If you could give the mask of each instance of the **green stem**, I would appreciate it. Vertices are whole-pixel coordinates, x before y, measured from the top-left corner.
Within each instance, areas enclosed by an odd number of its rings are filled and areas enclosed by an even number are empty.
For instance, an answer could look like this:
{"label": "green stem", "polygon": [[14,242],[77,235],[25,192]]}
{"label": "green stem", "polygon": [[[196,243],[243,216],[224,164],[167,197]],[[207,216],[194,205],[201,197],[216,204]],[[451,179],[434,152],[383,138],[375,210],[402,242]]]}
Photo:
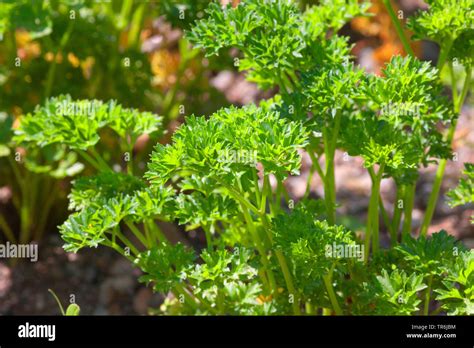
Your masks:
{"label": "green stem", "polygon": [[411,234],[412,222],[412,214],[414,206],[416,183],[414,183],[407,186],[405,194],[404,211],[404,219],[402,233],[402,242],[406,240]]}
{"label": "green stem", "polygon": [[293,295],[293,304],[292,302],[293,313],[296,315],[301,315],[300,307],[299,302],[299,297],[297,292],[294,286],[291,274],[288,267],[284,256],[281,250],[276,250],[276,255],[283,273],[286,285],[289,292],[289,294]]}
{"label": "green stem", "polygon": [[101,167],[88,153],[82,150],[76,150],[77,153],[93,167],[98,170],[101,171],[102,168]]}
{"label": "green stem", "polygon": [[211,231],[207,225],[203,225],[203,230],[204,228],[206,238],[207,246],[208,251],[212,252],[213,248],[213,244]]}
{"label": "green stem", "polygon": [[395,27],[395,29],[406,52],[410,55],[414,57],[415,57],[415,54],[409,43],[409,41],[406,36],[404,31],[396,15],[390,0],[383,0],[383,2]]}
{"label": "green stem", "polygon": [[310,149],[308,149],[308,153],[312,161],[312,165],[314,168],[318,173],[323,183],[326,181],[325,176],[319,163],[319,158],[314,155]]}
{"label": "green stem", "polygon": [[127,162],[127,172],[129,175],[133,175],[133,145],[134,141],[132,140],[129,142],[127,142],[127,149],[129,156],[129,158]]}
{"label": "green stem", "polygon": [[[22,195],[22,203],[20,211],[20,222],[21,220],[20,235],[19,242],[22,244],[27,242],[30,237],[30,203],[29,190],[25,190]],[[31,175],[27,171],[25,174],[25,182],[30,182]]]}
{"label": "green stem", "polygon": [[368,170],[372,179],[372,187],[370,200],[369,204],[367,226],[367,233],[365,243],[366,263],[368,260],[370,245],[370,239],[372,239],[372,252],[374,253],[378,252],[379,248],[379,208],[380,186],[381,181],[384,170],[384,164],[382,163],[377,174],[376,175],[373,168],[368,168]]}
{"label": "green stem", "polygon": [[3,215],[0,215],[0,227],[3,231],[8,241],[15,244],[17,242],[14,234],[13,233],[12,229],[11,229]]}
{"label": "green stem", "polygon": [[30,189],[29,190],[30,195],[28,200],[30,213],[29,220],[30,232],[29,239],[33,239],[33,229],[36,223],[36,216],[35,211],[40,205],[38,201],[38,194],[41,186],[41,179],[44,175],[33,174],[29,182]]}
{"label": "green stem", "polygon": [[135,226],[133,222],[129,221],[125,221],[125,222],[128,227],[139,241],[140,241],[140,243],[147,248],[150,248],[151,246],[147,241],[146,237],[142,234],[140,230]]}
{"label": "green stem", "polygon": [[100,166],[102,171],[112,171],[112,170],[109,165],[102,157],[93,146],[89,150],[97,162]]}
{"label": "green stem", "polygon": [[394,246],[399,243],[398,242],[398,234],[400,225],[402,208],[399,207],[399,203],[401,199],[402,201],[402,205],[403,203],[402,197],[404,197],[404,187],[405,186],[401,185],[397,187],[396,192],[396,196],[394,206],[394,213],[392,223],[392,230],[394,234],[391,241],[391,245]]}
{"label": "green stem", "polygon": [[41,212],[38,223],[36,229],[36,234],[35,238],[38,240],[41,240],[43,236],[45,231],[44,231],[49,214],[52,207],[57,198],[57,194],[59,190],[58,186],[56,182],[52,182],[51,179],[46,179],[49,180],[50,185],[46,185],[48,189],[43,191],[46,195],[47,198],[42,207]]}
{"label": "green stem", "polygon": [[[267,186],[269,186],[269,180],[267,175],[263,175],[263,180],[262,191],[260,197],[260,213],[262,214],[266,214],[267,195],[268,189],[267,191]],[[271,189],[270,192],[271,194]]]}
{"label": "green stem", "polygon": [[126,245],[135,256],[137,256],[139,253],[138,249],[121,233],[119,229],[116,229],[115,233],[118,238]]}
{"label": "green stem", "polygon": [[322,308],[322,315],[325,316],[331,316],[332,312],[332,310],[328,308]]}
{"label": "green stem", "polygon": [[315,171],[317,172],[320,177],[322,182],[324,186],[326,181],[325,176],[319,163],[318,159],[314,154],[311,149],[307,149],[307,152],[310,157],[312,162],[307,182],[307,187],[303,199],[308,198],[311,192],[311,182]]}
{"label": "green stem", "polygon": [[334,127],[332,137],[330,140],[329,135],[326,126],[323,130],[323,135],[325,158],[325,175],[324,188],[325,192],[324,192],[327,214],[327,220],[329,224],[334,225],[336,220],[336,197],[334,164],[334,160],[337,141],[337,137],[339,132],[341,120],[341,114],[338,109],[334,118]]}
{"label": "green stem", "polygon": [[255,194],[256,204],[260,204],[258,202],[262,201],[261,200],[260,190],[259,185],[259,181],[257,173],[257,170],[252,170],[252,175],[254,183]]}
{"label": "green stem", "polygon": [[183,296],[186,302],[186,304],[188,304],[194,309],[192,310],[197,310],[199,307],[198,303],[196,301],[195,297],[191,296],[182,284],[177,284],[175,287],[175,289],[178,294]]}
{"label": "green stem", "polygon": [[275,204],[274,215],[278,214],[281,210],[281,203],[283,199],[285,205],[287,205],[287,201],[289,200],[289,197],[286,190],[282,180],[277,180],[277,186],[275,198]]}
{"label": "green stem", "polygon": [[[447,159],[441,159],[439,163],[435,178],[429,199],[427,207],[420,230],[420,235],[425,236],[427,235],[428,228],[431,222],[434,212],[438,198],[442,183],[442,181],[447,162]],[[458,102],[454,101],[454,110],[457,115],[460,111],[468,92],[471,82],[471,68],[466,69],[466,70],[466,76],[463,88],[461,93],[457,101]],[[452,122],[452,123],[448,131],[447,141],[450,145],[453,139],[457,123],[457,119]],[[457,84],[453,82],[453,87]]]}
{"label": "green stem", "polygon": [[305,199],[309,197],[311,190],[311,186],[312,180],[314,173],[315,170],[314,165],[312,165],[309,172],[306,184],[306,188],[305,193],[303,197],[303,199]]}
{"label": "green stem", "polygon": [[[281,250],[276,250],[275,253],[277,257],[278,262],[284,276],[285,282],[287,288],[289,293],[293,296],[293,304],[292,302],[293,313],[296,315],[300,315],[301,313],[299,305],[299,297],[296,289],[294,285],[292,277],[285,257]],[[267,187],[271,194],[271,187],[269,183],[268,175],[264,175],[264,184],[262,190],[262,201],[261,206],[262,208],[259,215],[262,220],[264,230],[265,230],[268,242],[268,248],[272,248],[273,241],[266,213],[264,208],[266,205],[266,197]],[[276,290],[275,297],[278,293]]]}
{"label": "green stem", "polygon": [[307,315],[314,315],[315,313],[314,308],[311,302],[309,301],[311,300],[309,300],[305,302],[305,311]]}
{"label": "green stem", "polygon": [[59,47],[56,51],[53,56],[53,60],[50,66],[48,71],[44,97],[46,98],[50,97],[55,77],[57,62],[57,58],[59,53],[61,53],[69,40],[71,34],[73,29],[75,20],[70,19],[68,26],[61,39]]}
{"label": "green stem", "polygon": [[126,27],[128,20],[133,4],[133,0],[124,0],[122,4],[121,12],[120,13],[119,20],[117,23],[117,29],[122,30]]}
{"label": "green stem", "polygon": [[104,236],[105,240],[100,243],[103,245],[109,247],[114,250],[118,252],[121,255],[126,258],[132,263],[134,263],[135,257],[136,256],[128,255],[127,254],[124,249],[114,242],[110,241],[106,236]]}
{"label": "green stem", "polygon": [[453,40],[451,39],[449,39],[445,42],[444,42],[440,49],[440,53],[438,59],[437,66],[438,71],[439,69],[439,73],[441,73],[441,71],[446,61],[451,50],[453,44]]}
{"label": "green stem", "polygon": [[435,178],[431,192],[428,202],[421,228],[420,229],[420,236],[426,236],[427,234],[428,228],[431,222],[434,211],[436,207],[436,203],[437,203],[440,190],[444,173],[446,167],[447,161],[446,159],[440,159],[438,167],[435,176]]}
{"label": "green stem", "polygon": [[381,196],[379,196],[379,208],[381,212],[382,218],[387,229],[388,230],[391,237],[391,240],[396,240],[396,232],[393,230],[391,222],[387,212],[384,206],[383,201]]}
{"label": "green stem", "polygon": [[289,91],[285,83],[285,82],[280,75],[276,75],[278,76],[275,76],[278,83],[279,87],[280,94],[289,94]]}
{"label": "green stem", "polygon": [[470,88],[471,82],[472,68],[470,67],[466,69],[466,76],[462,91],[456,104],[456,101],[455,104],[455,112],[458,113],[460,112],[463,105],[468,92]]}
{"label": "green stem", "polygon": [[152,232],[154,239],[160,242],[164,242],[168,240],[159,227],[152,218],[146,221]]}
{"label": "green stem", "polygon": [[10,32],[8,36],[9,38],[9,40],[7,40],[7,44],[9,41],[9,48],[8,46],[9,52],[13,53],[12,54],[11,61],[13,65],[13,63],[18,56],[16,55],[18,54],[16,40],[16,31],[14,27]]}
{"label": "green stem", "polygon": [[433,279],[433,275],[430,275],[428,283],[428,286],[426,290],[425,300],[424,309],[424,313],[423,313],[426,317],[429,313],[429,308],[431,292],[432,285]]}
{"label": "green stem", "polygon": [[55,299],[58,305],[63,316],[65,316],[66,315],[64,311],[63,307],[59,299],[55,293],[50,289],[48,289],[48,290],[52,295]]}
{"label": "green stem", "polygon": [[323,279],[326,289],[328,295],[333,309],[334,311],[337,315],[341,315],[343,314],[341,309],[338,303],[336,295],[333,288],[332,281],[333,269],[334,271],[335,264],[333,264],[332,268],[328,274],[323,276]]}
{"label": "green stem", "polygon": [[451,80],[451,84],[452,96],[454,103],[456,103],[458,99],[458,95],[457,91],[456,80],[454,72],[453,64],[452,60],[449,60],[448,62],[448,66],[450,74]]}
{"label": "green stem", "polygon": [[153,245],[154,241],[152,234],[150,230],[149,224],[147,220],[146,219],[143,223],[144,230],[145,234],[146,242],[147,240],[147,245]]}
{"label": "green stem", "polygon": [[132,21],[129,33],[128,47],[138,49],[139,45],[139,38],[141,30],[142,22],[142,21],[146,7],[146,3],[141,3],[135,11],[132,18]]}
{"label": "green stem", "polygon": [[277,288],[275,278],[270,265],[267,254],[265,250],[264,245],[257,231],[254,223],[247,209],[242,205],[242,211],[253,240],[254,240],[255,244],[260,255],[262,264],[265,269],[269,281],[270,287],[270,291],[277,295]]}
{"label": "green stem", "polygon": [[[17,162],[17,161],[14,160],[13,156],[7,156],[8,161],[11,167],[14,174],[14,177],[11,183],[12,189],[14,189],[16,181],[16,185],[17,184],[22,197],[26,189],[26,184],[23,177],[20,172]],[[21,202],[19,198],[19,195],[13,195],[12,200],[14,205],[18,212],[21,208]]]}
{"label": "green stem", "polygon": [[25,189],[25,181],[19,170],[17,162],[13,158],[13,156],[7,156],[9,162],[12,168],[12,170],[14,174],[16,182],[17,182],[21,192],[23,192]]}

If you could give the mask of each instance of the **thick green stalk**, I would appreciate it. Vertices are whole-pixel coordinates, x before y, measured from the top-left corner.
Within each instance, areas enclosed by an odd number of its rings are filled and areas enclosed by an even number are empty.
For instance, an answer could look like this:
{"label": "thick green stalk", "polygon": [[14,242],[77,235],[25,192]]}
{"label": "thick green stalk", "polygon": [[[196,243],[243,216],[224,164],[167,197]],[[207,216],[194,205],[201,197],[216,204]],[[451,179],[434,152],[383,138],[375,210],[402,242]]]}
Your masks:
{"label": "thick green stalk", "polygon": [[147,239],[142,233],[134,224],[131,220],[127,221],[126,219],[125,222],[127,226],[132,232],[135,236],[140,242],[141,244],[147,248],[149,248],[152,246],[148,243]]}
{"label": "thick green stalk", "polygon": [[82,150],[76,150],[77,153],[88,163],[93,167],[99,171],[103,170],[102,169],[102,167],[97,163],[95,159],[86,152]]}
{"label": "thick green stalk", "polygon": [[338,137],[341,121],[341,114],[338,109],[334,118],[334,127],[332,137],[330,140],[327,129],[323,129],[323,136],[325,156],[325,171],[324,192],[327,214],[327,220],[329,224],[334,225],[336,220],[336,188],[335,181],[334,162],[337,140],[337,135]]}
{"label": "thick green stalk", "polygon": [[[35,208],[37,208],[40,204],[40,202],[38,202],[39,192],[42,185],[41,186],[41,181],[42,175],[33,174],[30,180],[30,197],[29,201],[30,207],[30,214],[29,218],[30,222],[29,223],[32,230],[31,229],[31,233],[36,226]],[[42,197],[39,198],[42,199]],[[29,237],[32,238],[32,236]]]}
{"label": "thick green stalk", "polygon": [[[20,222],[21,220],[20,235],[19,242],[22,244],[27,242],[30,236],[30,203],[31,205],[29,191],[25,190],[22,194],[22,203],[20,211]],[[30,182],[30,177],[29,172],[25,172],[25,182]]]}
{"label": "thick green stalk", "polygon": [[[17,165],[17,163],[12,156],[7,156],[9,162],[13,172],[21,194],[22,199],[20,207],[20,217],[22,224],[20,235],[20,240],[25,237],[21,235],[27,233],[27,231],[23,231],[23,221],[25,218],[23,215],[27,216],[28,212],[23,212],[25,204],[26,194],[28,190],[28,185],[29,181],[27,179],[27,174],[23,177]],[[5,233],[9,233],[8,230],[9,226],[7,224],[5,228]]]}
{"label": "thick green stalk", "polygon": [[420,231],[420,236],[426,236],[427,234],[428,228],[431,222],[433,215],[438,199],[439,194],[441,187],[445,169],[446,168],[447,160],[442,158],[439,162],[438,168],[435,175],[435,178],[429,199]]}
{"label": "thick green stalk", "polygon": [[291,274],[286,262],[285,258],[281,250],[276,250],[276,255],[283,273],[286,285],[290,295],[293,295],[293,300],[292,304],[293,312],[296,316],[301,314],[300,307],[299,302],[300,304],[299,297],[297,291],[294,286]]}
{"label": "thick green stalk", "polygon": [[202,226],[202,227],[205,233],[207,248],[208,251],[211,252],[212,252],[213,248],[213,243],[211,231],[210,232],[209,226],[205,225]]}
{"label": "thick green stalk", "polygon": [[412,183],[414,184],[407,185],[405,193],[404,210],[404,219],[402,233],[402,242],[406,240],[411,234],[412,222],[412,214],[414,206],[415,195],[416,183]]}
{"label": "thick green stalk", "polygon": [[334,311],[337,315],[341,315],[343,314],[338,302],[337,299],[336,295],[333,288],[332,281],[333,269],[334,271],[335,264],[333,264],[332,268],[328,274],[323,276],[323,280],[326,288],[327,293]]}
{"label": "thick green stalk", "polygon": [[365,245],[365,259],[368,263],[368,259],[370,247],[370,241],[372,238],[372,249],[373,253],[378,252],[379,246],[379,208],[380,186],[381,181],[384,170],[384,164],[381,164],[378,173],[376,174],[373,168],[368,168],[372,181],[372,187],[370,200],[369,204],[367,224],[366,230]]}
{"label": "thick green stalk", "polygon": [[121,11],[119,17],[119,19],[117,23],[117,29],[122,30],[126,27],[128,20],[133,4],[133,0],[123,0],[122,5]]}
{"label": "thick green stalk", "polygon": [[[276,250],[275,253],[277,257],[278,262],[284,276],[285,282],[287,288],[289,293],[293,296],[293,301],[292,305],[294,315],[301,315],[299,297],[296,289],[294,285],[292,276],[287,263],[285,256],[281,250]],[[266,200],[267,196],[266,194],[269,189],[269,195],[271,195],[271,187],[269,183],[268,176],[264,174],[264,184],[262,190],[262,199],[260,215],[261,220],[269,243],[268,248],[271,249],[273,248],[273,241],[269,225],[269,222],[264,208],[267,204],[262,200]]]}
{"label": "thick green stalk", "polygon": [[13,233],[12,229],[11,229],[3,215],[0,215],[0,227],[3,231],[8,241],[9,241],[12,243],[16,244],[16,239],[14,234]]}
{"label": "thick green stalk", "polygon": [[326,179],[318,160],[320,159],[314,155],[311,150],[308,149],[308,153],[312,161],[312,165],[314,168],[318,173],[320,177],[322,182],[324,183]]}
{"label": "thick green stalk", "polygon": [[176,290],[177,294],[182,295],[186,302],[186,304],[188,304],[194,309],[192,310],[197,310],[199,306],[198,307],[198,303],[196,301],[195,297],[191,296],[182,284],[177,284],[175,287],[175,292]]}
{"label": "thick green stalk", "polygon": [[404,197],[404,187],[405,186],[401,185],[396,187],[396,197],[394,207],[394,212],[392,222],[392,230],[394,234],[394,236],[392,236],[391,245],[394,246],[399,243],[398,242],[398,235],[400,226],[402,211],[403,206],[399,207],[400,200],[402,200],[402,205],[403,203],[402,197]]}
{"label": "thick green stalk", "polygon": [[251,216],[245,206],[242,205],[242,211],[253,240],[254,240],[257,249],[260,255],[262,264],[265,269],[270,285],[270,291],[276,295],[277,293],[277,288],[275,278],[268,259],[268,256],[263,243],[259,235]]}
{"label": "thick green stalk", "polygon": [[124,249],[119,246],[115,241],[112,241],[107,238],[108,237],[104,235],[105,240],[100,243],[103,245],[109,247],[114,250],[118,252],[121,255],[126,258],[132,263],[134,263],[135,259],[135,256],[130,254],[126,253]]}
{"label": "thick green stalk", "polygon": [[129,155],[129,158],[126,164],[127,168],[127,174],[132,175],[133,175],[133,156],[134,140],[130,140],[130,143],[127,138],[127,145],[126,143],[127,149],[127,151]]}
{"label": "thick green stalk", "polygon": [[325,176],[320,165],[318,161],[318,159],[314,154],[311,149],[307,149],[307,152],[311,159],[312,163],[310,170],[309,177],[308,175],[307,185],[305,193],[303,197],[303,199],[309,197],[309,196],[311,192],[311,182],[315,171],[317,172],[320,177],[322,182],[324,186],[326,181]]}
{"label": "thick green stalk", "polygon": [[252,178],[253,176],[255,194],[256,204],[259,204],[261,201],[260,189],[259,184],[259,179],[257,174],[257,170],[252,170]]}
{"label": "thick green stalk", "polygon": [[331,316],[332,312],[331,309],[327,308],[322,308],[322,315],[325,316]]}
{"label": "thick green stalk", "polygon": [[67,28],[62,37],[60,42],[59,47],[56,51],[53,56],[53,61],[52,61],[48,71],[46,84],[44,96],[46,98],[50,97],[51,94],[56,72],[57,60],[58,54],[60,54],[63,50],[70,38],[74,25],[75,20],[69,19],[69,23]]}
{"label": "thick green stalk", "polygon": [[453,44],[453,40],[452,39],[448,39],[441,47],[439,55],[437,64],[437,68],[439,71],[440,74],[441,72],[441,71],[448,57],[449,53],[451,50]]}
{"label": "thick green stalk", "polygon": [[456,103],[458,99],[458,93],[456,83],[457,82],[456,79],[454,71],[453,62],[450,60],[448,64],[449,72],[450,72],[451,82],[452,97],[454,102]]}
{"label": "thick green stalk", "polygon": [[382,218],[387,229],[388,230],[391,237],[391,240],[396,240],[396,232],[393,230],[391,222],[387,212],[384,206],[383,201],[381,196],[379,196],[379,208],[381,212]]}
{"label": "thick green stalk", "polygon": [[304,199],[308,198],[311,191],[311,187],[312,179],[314,174],[315,168],[314,170],[314,165],[312,165],[309,172],[306,184],[306,188],[305,193],[303,197],[303,199]]}
{"label": "thick green stalk", "polygon": [[59,190],[57,182],[53,181],[49,178],[45,178],[47,182],[46,183],[46,189],[42,191],[46,194],[46,200],[41,208],[41,213],[36,226],[36,233],[34,237],[38,240],[41,240],[44,234],[47,221],[51,209],[57,198],[57,194]]}
{"label": "thick green stalk", "polygon": [[164,235],[163,233],[153,219],[147,219],[145,223],[148,226],[150,230],[152,235],[152,239],[155,241],[161,242],[165,242],[167,239]]}
{"label": "thick green stalk", "polygon": [[314,308],[311,302],[309,301],[311,300],[309,300],[305,302],[305,311],[307,315],[314,315],[315,313]]}
{"label": "thick green stalk", "polygon": [[429,313],[429,308],[431,292],[432,284],[433,280],[433,276],[432,274],[429,278],[428,282],[428,286],[426,290],[425,298],[424,311],[423,313],[426,317]]}
{"label": "thick green stalk", "polygon": [[[435,178],[424,217],[420,230],[420,235],[425,236],[427,235],[428,228],[432,219],[441,187],[445,169],[447,163],[447,159],[441,159],[436,173]],[[472,69],[466,69],[466,76],[463,88],[457,100],[454,100],[454,110],[456,114],[459,114],[470,87]],[[447,142],[451,145],[453,139],[457,123],[457,119],[452,122],[452,123],[448,131]],[[456,84],[453,80],[452,85],[456,87]],[[453,96],[457,94],[453,92]],[[454,75],[452,75],[453,79]]]}
{"label": "thick green stalk", "polygon": [[14,63],[18,53],[17,49],[16,38],[16,31],[15,29],[11,29],[8,36],[8,40],[6,40],[6,44],[8,45],[8,51],[11,52],[12,56],[11,57],[11,64],[13,64]]}
{"label": "thick green stalk", "polygon": [[94,157],[96,161],[100,166],[102,171],[112,171],[112,170],[109,165],[102,157],[93,146],[89,150],[92,154]]}
{"label": "thick green stalk", "polygon": [[128,47],[138,49],[139,47],[139,38],[141,30],[142,22],[146,7],[146,3],[141,3],[135,11],[133,15],[130,30],[129,32]]}
{"label": "thick green stalk", "polygon": [[383,0],[383,2],[395,27],[396,31],[405,50],[408,54],[414,57],[416,55],[415,54],[409,43],[409,41],[406,36],[402,27],[396,15],[390,0]]}
{"label": "thick green stalk", "polygon": [[137,256],[139,253],[138,249],[121,233],[119,229],[116,229],[115,232],[116,236],[126,245],[135,256]]}

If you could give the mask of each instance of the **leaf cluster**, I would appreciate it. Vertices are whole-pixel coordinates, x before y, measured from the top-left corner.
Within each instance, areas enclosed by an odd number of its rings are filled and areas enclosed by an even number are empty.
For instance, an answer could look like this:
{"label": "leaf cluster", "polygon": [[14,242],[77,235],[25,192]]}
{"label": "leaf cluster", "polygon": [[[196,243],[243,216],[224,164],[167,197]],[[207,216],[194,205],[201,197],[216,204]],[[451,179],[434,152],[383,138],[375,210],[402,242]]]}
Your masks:
{"label": "leaf cluster", "polygon": [[[248,70],[248,79],[255,82],[265,89],[276,84],[281,88],[289,83],[297,81],[296,73],[300,71],[306,71],[318,64],[325,58],[331,58],[339,59],[337,53],[342,53],[337,49],[347,45],[337,37],[328,41],[322,40],[323,34],[331,30],[337,31],[343,24],[354,16],[361,14],[367,9],[367,4],[360,5],[355,1],[339,1],[335,3],[327,0],[318,6],[310,8],[303,14],[293,2],[282,0],[273,1],[245,0],[234,8],[229,5],[222,8],[216,3],[212,3],[207,10],[207,18],[196,23],[191,32],[187,33],[189,40],[197,47],[203,48],[207,55],[216,55],[224,48],[235,47],[243,53],[243,57],[239,62],[239,70]],[[341,12],[341,5],[345,11]]]}
{"label": "leaf cluster", "polygon": [[43,106],[38,106],[35,111],[22,117],[19,128],[15,132],[15,140],[19,143],[34,143],[40,146],[61,143],[74,150],[85,150],[96,145],[100,138],[100,130],[105,127],[112,129],[123,139],[130,138],[133,144],[139,135],[153,133],[160,129],[162,118],[149,112],[141,112],[135,109],[129,109],[123,108],[114,101],[106,103],[96,100],[81,100],[75,101],[67,94],[62,96],[50,98]]}
{"label": "leaf cluster", "polygon": [[450,199],[449,204],[452,206],[466,205],[464,204],[474,203],[474,163],[465,163],[465,169],[463,172],[463,177],[461,178],[457,187],[449,192],[448,191],[448,196]]}
{"label": "leaf cluster", "polygon": [[[185,123],[173,134],[172,144],[168,145],[158,144],[153,152],[146,177],[155,185],[162,185],[179,175],[184,177],[195,174],[202,178],[211,180],[216,187],[229,185],[233,187],[239,187],[238,181],[242,177],[248,181],[255,172],[257,163],[261,163],[266,174],[273,174],[280,179],[287,177],[289,173],[297,175],[300,162],[300,156],[297,150],[306,144],[306,131],[300,124],[279,118],[278,113],[250,105],[242,108],[231,107],[226,109],[222,109],[212,115],[208,119],[192,116],[187,118]],[[238,160],[238,153],[251,160]],[[236,154],[235,158],[226,154]]]}

